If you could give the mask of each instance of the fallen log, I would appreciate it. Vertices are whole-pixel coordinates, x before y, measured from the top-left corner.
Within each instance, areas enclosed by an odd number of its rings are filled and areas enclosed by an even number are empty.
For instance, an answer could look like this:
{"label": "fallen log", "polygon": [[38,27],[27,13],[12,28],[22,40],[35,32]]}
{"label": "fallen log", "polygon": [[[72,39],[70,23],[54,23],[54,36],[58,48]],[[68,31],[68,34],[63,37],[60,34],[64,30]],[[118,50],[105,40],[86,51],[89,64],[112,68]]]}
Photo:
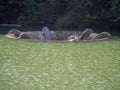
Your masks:
{"label": "fallen log", "polygon": [[50,31],[47,27],[43,27],[42,31],[34,31],[22,32],[16,29],[11,29],[6,36],[9,38],[20,39],[39,41],[61,41],[59,42],[63,41],[67,42],[66,41],[74,42],[87,41],[103,40],[110,39],[112,38],[111,34],[107,32],[96,33],[91,29],[89,29],[89,28],[83,31],[83,32],[67,31]]}

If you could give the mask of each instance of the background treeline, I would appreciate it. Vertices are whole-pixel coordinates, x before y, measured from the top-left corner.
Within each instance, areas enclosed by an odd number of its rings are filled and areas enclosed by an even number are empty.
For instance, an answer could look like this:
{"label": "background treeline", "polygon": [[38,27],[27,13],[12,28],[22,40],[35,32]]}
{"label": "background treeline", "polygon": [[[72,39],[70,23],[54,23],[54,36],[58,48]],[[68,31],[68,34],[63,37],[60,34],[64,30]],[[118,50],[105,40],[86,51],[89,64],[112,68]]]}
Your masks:
{"label": "background treeline", "polygon": [[0,23],[17,23],[27,25],[55,25],[67,27],[94,27],[113,28],[120,28],[120,0],[0,0]]}

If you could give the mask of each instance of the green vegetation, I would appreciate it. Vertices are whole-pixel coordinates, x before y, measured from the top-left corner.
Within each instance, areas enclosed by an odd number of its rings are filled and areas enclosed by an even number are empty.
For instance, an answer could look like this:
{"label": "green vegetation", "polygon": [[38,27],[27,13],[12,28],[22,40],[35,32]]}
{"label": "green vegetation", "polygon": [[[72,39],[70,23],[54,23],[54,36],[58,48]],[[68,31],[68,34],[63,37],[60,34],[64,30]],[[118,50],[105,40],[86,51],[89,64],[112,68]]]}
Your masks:
{"label": "green vegetation", "polygon": [[112,40],[93,42],[69,43],[61,43],[41,42],[37,42],[20,40],[16,40],[8,39],[2,35],[0,35],[0,90],[119,90],[120,88],[120,39],[116,38]]}
{"label": "green vegetation", "polygon": [[120,0],[73,0],[75,1],[71,0],[1,0],[0,3],[0,11],[1,9],[0,16],[0,23],[17,23],[31,25],[58,25],[68,27],[94,27],[114,28],[120,28],[119,23],[120,25]]}

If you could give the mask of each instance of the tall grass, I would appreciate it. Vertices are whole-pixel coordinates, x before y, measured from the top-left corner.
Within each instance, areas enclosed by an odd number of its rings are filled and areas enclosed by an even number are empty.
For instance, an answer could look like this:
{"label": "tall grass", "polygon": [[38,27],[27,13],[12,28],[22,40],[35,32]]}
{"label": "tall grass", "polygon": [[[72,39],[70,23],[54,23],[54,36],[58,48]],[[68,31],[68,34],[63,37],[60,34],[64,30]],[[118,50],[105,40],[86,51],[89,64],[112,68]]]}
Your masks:
{"label": "tall grass", "polygon": [[104,41],[94,42],[71,43],[65,43],[43,42],[38,42],[8,39],[1,35],[0,38],[0,90],[120,90],[120,39],[116,39]]}

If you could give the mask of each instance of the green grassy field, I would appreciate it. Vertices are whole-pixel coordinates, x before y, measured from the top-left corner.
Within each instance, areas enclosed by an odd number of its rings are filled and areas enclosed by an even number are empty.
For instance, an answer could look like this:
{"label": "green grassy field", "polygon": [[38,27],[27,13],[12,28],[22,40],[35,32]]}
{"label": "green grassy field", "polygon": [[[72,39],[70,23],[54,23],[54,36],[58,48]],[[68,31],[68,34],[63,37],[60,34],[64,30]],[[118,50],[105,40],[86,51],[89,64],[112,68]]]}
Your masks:
{"label": "green grassy field", "polygon": [[9,39],[2,35],[0,35],[0,90],[120,90],[120,38],[116,39],[104,41],[91,42],[71,43],[66,43],[44,42],[34,42],[30,41],[18,40]]}

